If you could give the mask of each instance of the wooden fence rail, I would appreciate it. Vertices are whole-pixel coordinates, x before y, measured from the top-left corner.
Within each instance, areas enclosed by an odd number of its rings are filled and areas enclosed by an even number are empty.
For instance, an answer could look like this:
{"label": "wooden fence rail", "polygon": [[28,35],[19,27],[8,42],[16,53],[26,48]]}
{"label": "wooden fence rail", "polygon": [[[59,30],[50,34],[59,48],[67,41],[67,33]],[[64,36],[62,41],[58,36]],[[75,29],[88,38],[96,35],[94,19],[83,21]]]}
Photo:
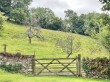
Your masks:
{"label": "wooden fence rail", "polygon": [[70,75],[81,76],[81,55],[76,56],[78,57],[72,58],[39,58],[35,59],[35,56],[33,56],[32,65],[32,73],[36,75]]}

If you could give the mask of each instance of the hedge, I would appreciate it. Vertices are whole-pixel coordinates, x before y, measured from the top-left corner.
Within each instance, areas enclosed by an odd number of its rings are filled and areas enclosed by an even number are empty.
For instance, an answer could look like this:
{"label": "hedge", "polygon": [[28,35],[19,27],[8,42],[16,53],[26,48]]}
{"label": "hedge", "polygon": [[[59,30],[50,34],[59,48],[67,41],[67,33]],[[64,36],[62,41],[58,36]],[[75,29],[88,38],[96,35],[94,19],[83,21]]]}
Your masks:
{"label": "hedge", "polygon": [[86,77],[95,78],[99,78],[110,79],[110,59],[106,58],[94,58],[96,59],[88,58],[83,58],[83,62],[82,67],[83,67],[85,74],[86,72]]}

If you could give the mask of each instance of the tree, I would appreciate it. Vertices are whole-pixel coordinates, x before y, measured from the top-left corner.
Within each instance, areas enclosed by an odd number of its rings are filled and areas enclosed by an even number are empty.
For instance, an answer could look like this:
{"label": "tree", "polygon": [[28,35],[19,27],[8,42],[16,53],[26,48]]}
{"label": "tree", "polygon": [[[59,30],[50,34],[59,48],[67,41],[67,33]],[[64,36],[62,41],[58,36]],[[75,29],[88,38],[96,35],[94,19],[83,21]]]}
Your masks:
{"label": "tree", "polygon": [[17,9],[13,9],[10,14],[10,20],[15,23],[19,24],[23,24],[24,22],[27,18],[27,14],[24,10],[20,8],[15,8]]}
{"label": "tree", "polygon": [[60,46],[58,47],[62,48],[63,51],[67,54],[67,58],[68,58],[74,53],[78,52],[80,49],[80,45],[81,45],[79,41],[77,40],[74,39],[76,38],[73,38],[72,34],[68,34],[68,35],[62,38],[60,37],[58,38],[57,36],[56,41],[56,46]]}
{"label": "tree", "polygon": [[70,30],[74,33],[84,34],[84,31],[83,31],[85,20],[84,22],[85,16],[86,15],[82,14],[79,16],[78,17],[77,13],[72,10],[67,10],[65,11],[66,17],[65,15],[65,20],[66,21],[63,23],[67,25],[64,25],[69,33]]}
{"label": "tree", "polygon": [[95,37],[98,32],[99,34],[99,30],[101,26],[100,25],[100,20],[99,22],[100,18],[100,14],[98,13],[93,13],[95,12],[87,14],[85,19],[85,23],[84,26],[85,24],[83,31],[84,29],[84,34],[87,35],[94,37]]}
{"label": "tree", "polygon": [[32,0],[13,0],[11,6],[12,7],[10,13],[9,20],[13,22],[18,24],[22,24],[28,19],[30,18],[28,18],[30,14],[29,15],[29,11],[28,7]]}
{"label": "tree", "polygon": [[66,26],[66,30],[69,31],[71,31],[75,33],[76,32],[75,27],[76,29],[76,24],[78,20],[78,18],[77,13],[72,10],[68,10],[66,11],[65,12],[66,16],[65,17],[65,22],[67,22],[67,25],[64,26]]}
{"label": "tree", "polygon": [[32,9],[32,13],[34,13],[34,15],[35,15],[37,19],[39,19],[40,24],[42,28],[48,28],[48,26],[50,22],[52,19],[53,16],[54,18],[54,14],[52,10],[48,8],[42,8],[38,7],[40,8],[34,8]]}
{"label": "tree", "polygon": [[[2,13],[3,11],[5,15],[8,16],[8,19],[13,22],[20,24],[21,24],[25,21],[26,17],[30,17],[27,15],[29,15],[28,8],[29,3],[33,0],[0,0],[0,10]],[[28,1],[30,2],[27,2]]]}
{"label": "tree", "polygon": [[[110,54],[110,16],[105,14],[103,14],[102,17],[102,24],[104,25],[102,29],[100,31],[98,35],[99,39],[101,42],[109,52]],[[105,11],[109,11],[110,9],[110,0],[99,0],[103,5],[102,10]]]}
{"label": "tree", "polygon": [[34,14],[30,11],[30,18],[26,21],[25,22],[25,23],[29,28],[27,32],[27,33],[29,40],[30,45],[32,42],[32,38],[35,37],[41,40],[42,39],[43,40],[44,39],[40,34],[41,31],[40,30],[41,28],[39,24],[39,20],[34,17],[36,15],[32,15]]}
{"label": "tree", "polygon": [[100,17],[99,21],[100,23],[99,22],[100,26],[99,33],[96,35],[98,39],[106,49],[110,52],[110,16],[106,14],[101,14]]}
{"label": "tree", "polygon": [[3,11],[5,15],[8,16],[10,15],[11,8],[11,4],[12,0],[0,0],[0,10],[2,13]]}
{"label": "tree", "polygon": [[12,5],[15,5],[19,3],[22,3],[28,7],[32,1],[33,0],[12,0]]}
{"label": "tree", "polygon": [[78,16],[78,18],[76,22],[75,28],[75,32],[77,32],[79,34],[83,34],[84,35],[85,22],[85,15],[84,14],[80,14],[82,15]]}
{"label": "tree", "polygon": [[59,18],[55,16],[53,11],[51,9],[47,8],[43,8],[39,7],[40,8],[33,8],[32,10],[32,14],[33,12],[37,20],[38,18],[39,20],[40,26],[43,28],[47,29],[56,30],[60,30],[62,27],[62,23],[63,25],[62,19]]}
{"label": "tree", "polygon": [[100,40],[102,44],[110,53],[110,25],[106,25],[106,26],[102,28],[102,29],[98,35],[99,39],[99,42]]}
{"label": "tree", "polygon": [[53,17],[48,26],[48,29],[57,30],[61,30],[63,25],[63,23],[62,19],[61,19],[57,17]]}
{"label": "tree", "polygon": [[110,0],[99,0],[103,5],[102,10],[107,11],[105,10],[109,11],[110,9]]}

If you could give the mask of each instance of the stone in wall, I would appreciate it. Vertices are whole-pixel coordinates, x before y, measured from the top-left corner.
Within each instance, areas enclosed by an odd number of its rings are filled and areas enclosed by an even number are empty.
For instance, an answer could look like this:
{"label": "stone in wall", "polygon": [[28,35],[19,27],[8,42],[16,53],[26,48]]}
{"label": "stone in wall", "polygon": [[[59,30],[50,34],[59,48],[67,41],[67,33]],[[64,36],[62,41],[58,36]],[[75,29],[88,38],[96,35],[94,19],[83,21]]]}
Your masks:
{"label": "stone in wall", "polygon": [[27,74],[32,72],[32,62],[33,56],[29,55],[22,55],[19,53],[14,54],[6,53],[1,52],[0,55],[0,64],[5,63],[8,65],[10,64],[14,65],[17,64],[21,64],[22,65],[22,69],[19,71],[22,73],[26,73]]}

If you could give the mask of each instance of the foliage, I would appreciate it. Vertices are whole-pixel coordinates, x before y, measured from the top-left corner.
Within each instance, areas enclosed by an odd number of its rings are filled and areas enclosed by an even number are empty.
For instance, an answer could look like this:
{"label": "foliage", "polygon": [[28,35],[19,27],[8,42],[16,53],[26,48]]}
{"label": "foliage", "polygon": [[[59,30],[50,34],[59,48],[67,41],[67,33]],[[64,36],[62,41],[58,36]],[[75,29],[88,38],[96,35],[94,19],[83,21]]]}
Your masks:
{"label": "foliage", "polygon": [[0,65],[0,69],[4,70],[8,72],[16,72],[16,73],[20,72],[20,71],[22,67],[22,65],[20,64],[13,64],[15,65],[11,64],[3,63],[1,64]]}
{"label": "foliage", "polygon": [[27,13],[26,15],[25,11],[20,8],[15,8],[17,9],[13,9],[10,14],[10,20],[18,24],[23,24],[26,19]]}
{"label": "foliage", "polygon": [[32,0],[13,0],[12,4],[12,8],[10,12],[9,20],[15,23],[20,24],[24,24],[24,23],[28,18],[29,20],[28,16],[29,18],[29,11],[28,6]]}
{"label": "foliage", "polygon": [[59,18],[55,16],[53,11],[51,9],[47,8],[42,8],[38,7],[40,8],[34,8],[33,7],[32,12],[35,16],[37,20],[38,19],[41,27],[47,29],[57,30],[61,30],[63,24],[62,19]]}
{"label": "foliage", "polygon": [[92,59],[88,58],[83,58],[83,65],[82,66],[85,72],[87,77],[96,78],[107,78],[105,79],[110,78],[110,59],[104,58],[98,58],[94,59],[90,58]]}
{"label": "foliage", "polygon": [[49,28],[47,29],[57,30],[61,30],[63,26],[63,24],[62,19],[60,19],[57,17],[53,17],[50,23],[47,27]]}
{"label": "foliage", "polygon": [[109,25],[105,25],[107,26],[103,27],[103,30],[102,28],[97,36],[99,37],[99,42],[100,40],[102,44],[110,53],[110,26]]}
{"label": "foliage", "polygon": [[10,14],[11,8],[11,4],[12,0],[0,0],[0,11],[5,13],[6,16],[9,16]]}
{"label": "foliage", "polygon": [[32,1],[33,0],[13,0],[12,3],[12,5],[16,5],[17,4],[22,3],[28,7]]}
{"label": "foliage", "polygon": [[70,31],[75,33],[76,29],[75,31],[77,20],[78,22],[78,18],[77,13],[72,10],[69,10],[65,11],[66,16],[65,17],[65,22],[67,22],[65,26],[67,27],[65,29],[70,32]]}
{"label": "foliage", "polygon": [[105,10],[109,11],[110,9],[110,0],[99,0],[103,5],[102,10],[104,10],[105,12]]}
{"label": "foliage", "polygon": [[8,15],[8,20],[9,20],[15,23],[19,24],[23,24],[25,21],[29,16],[29,12],[28,7],[32,0],[0,0],[0,11],[4,12],[7,17]]}
{"label": "foliage", "polygon": [[90,13],[86,15],[85,24],[84,32],[86,35],[93,36],[93,34],[96,34],[98,30],[96,29],[98,28],[96,22],[97,24],[98,17],[99,15],[95,13]]}
{"label": "foliage", "polygon": [[66,12],[65,10],[66,17],[65,15],[64,25],[63,29],[64,28],[63,32],[64,31],[66,30],[68,32],[72,31],[70,32],[86,35],[88,35],[94,38],[99,38],[95,36],[98,36],[96,35],[100,32],[100,28],[101,30],[104,26],[109,25],[110,25],[110,16],[106,14],[102,13],[103,14],[95,13],[96,12],[86,14],[82,14],[79,16],[78,17],[77,13],[72,10],[67,10]]}

